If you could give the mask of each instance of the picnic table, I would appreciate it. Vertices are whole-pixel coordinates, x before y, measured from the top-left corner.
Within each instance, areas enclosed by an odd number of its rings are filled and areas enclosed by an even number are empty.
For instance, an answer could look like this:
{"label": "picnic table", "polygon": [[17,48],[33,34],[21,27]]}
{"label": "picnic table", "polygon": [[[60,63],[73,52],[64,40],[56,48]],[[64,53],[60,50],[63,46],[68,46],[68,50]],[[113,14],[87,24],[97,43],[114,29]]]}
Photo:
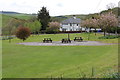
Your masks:
{"label": "picnic table", "polygon": [[47,43],[51,42],[52,44],[52,39],[50,38],[44,38],[43,41],[43,43]]}
{"label": "picnic table", "polygon": [[83,38],[81,37],[75,37],[74,41],[83,41]]}
{"label": "picnic table", "polygon": [[64,43],[71,43],[71,40],[69,38],[65,38],[61,40],[63,44]]}

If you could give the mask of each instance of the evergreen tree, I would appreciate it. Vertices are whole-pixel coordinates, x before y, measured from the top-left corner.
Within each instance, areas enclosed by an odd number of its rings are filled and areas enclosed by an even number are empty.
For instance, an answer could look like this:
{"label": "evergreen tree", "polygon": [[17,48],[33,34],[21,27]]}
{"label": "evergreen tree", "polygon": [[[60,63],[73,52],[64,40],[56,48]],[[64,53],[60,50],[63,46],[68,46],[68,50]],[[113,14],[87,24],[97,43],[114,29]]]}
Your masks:
{"label": "evergreen tree", "polygon": [[48,26],[48,24],[50,21],[49,11],[47,11],[46,7],[41,7],[43,8],[39,11],[38,12],[38,20],[40,21],[41,25],[42,25],[40,30],[46,30],[46,29]]}

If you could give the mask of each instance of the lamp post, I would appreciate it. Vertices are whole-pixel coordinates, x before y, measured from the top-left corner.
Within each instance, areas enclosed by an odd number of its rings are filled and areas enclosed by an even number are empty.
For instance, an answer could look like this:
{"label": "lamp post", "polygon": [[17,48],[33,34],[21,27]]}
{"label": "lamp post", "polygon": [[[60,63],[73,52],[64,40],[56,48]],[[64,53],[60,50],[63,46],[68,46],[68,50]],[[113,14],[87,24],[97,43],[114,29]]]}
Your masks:
{"label": "lamp post", "polygon": [[68,39],[70,39],[70,36],[68,32]]}

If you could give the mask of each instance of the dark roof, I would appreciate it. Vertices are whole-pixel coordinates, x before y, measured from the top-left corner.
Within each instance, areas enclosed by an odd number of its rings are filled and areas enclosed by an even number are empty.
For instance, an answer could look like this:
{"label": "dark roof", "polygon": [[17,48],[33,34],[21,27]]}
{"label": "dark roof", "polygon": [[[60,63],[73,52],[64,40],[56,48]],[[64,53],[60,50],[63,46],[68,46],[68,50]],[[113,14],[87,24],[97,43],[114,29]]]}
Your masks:
{"label": "dark roof", "polygon": [[77,18],[71,18],[67,19],[61,22],[64,23],[74,23],[79,24],[81,21],[81,19]]}

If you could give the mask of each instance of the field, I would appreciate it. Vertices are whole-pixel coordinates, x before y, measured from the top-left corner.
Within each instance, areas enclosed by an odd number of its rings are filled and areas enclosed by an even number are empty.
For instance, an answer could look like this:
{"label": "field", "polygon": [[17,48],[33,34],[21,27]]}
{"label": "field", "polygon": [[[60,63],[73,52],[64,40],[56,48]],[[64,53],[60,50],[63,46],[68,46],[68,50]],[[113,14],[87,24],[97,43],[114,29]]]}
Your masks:
{"label": "field", "polygon": [[[15,44],[18,43],[23,42],[23,41],[16,38],[15,39],[14,38],[10,44],[8,40],[3,40],[2,43],[2,50],[3,64],[2,66],[3,70],[2,77],[5,78],[32,78],[38,78],[55,77],[61,77],[61,76],[65,78],[75,78],[82,77],[86,75],[86,77],[100,77],[100,78],[111,73],[116,73],[118,68],[117,69],[118,63],[118,45],[116,44],[112,45],[100,46],[27,46]],[[67,34],[46,34],[42,35],[33,35],[24,42],[38,42],[42,41],[43,38],[47,37],[51,37],[54,41],[58,41],[62,39],[67,37]],[[97,38],[104,35],[99,34],[98,33],[96,37],[92,32],[90,39],[92,41],[100,41],[110,43],[118,43],[117,39],[107,39],[101,40]],[[76,36],[81,36],[85,39],[83,40],[87,40],[88,34],[84,33],[80,34],[70,34],[70,38],[72,39]],[[92,68],[94,73],[92,76]]]}
{"label": "field", "polygon": [[8,22],[12,19],[14,19],[18,21],[28,20],[32,18],[33,17],[35,17],[33,15],[21,14],[0,14],[0,25],[3,25],[1,26],[0,27],[5,27],[7,23],[10,23]]}

